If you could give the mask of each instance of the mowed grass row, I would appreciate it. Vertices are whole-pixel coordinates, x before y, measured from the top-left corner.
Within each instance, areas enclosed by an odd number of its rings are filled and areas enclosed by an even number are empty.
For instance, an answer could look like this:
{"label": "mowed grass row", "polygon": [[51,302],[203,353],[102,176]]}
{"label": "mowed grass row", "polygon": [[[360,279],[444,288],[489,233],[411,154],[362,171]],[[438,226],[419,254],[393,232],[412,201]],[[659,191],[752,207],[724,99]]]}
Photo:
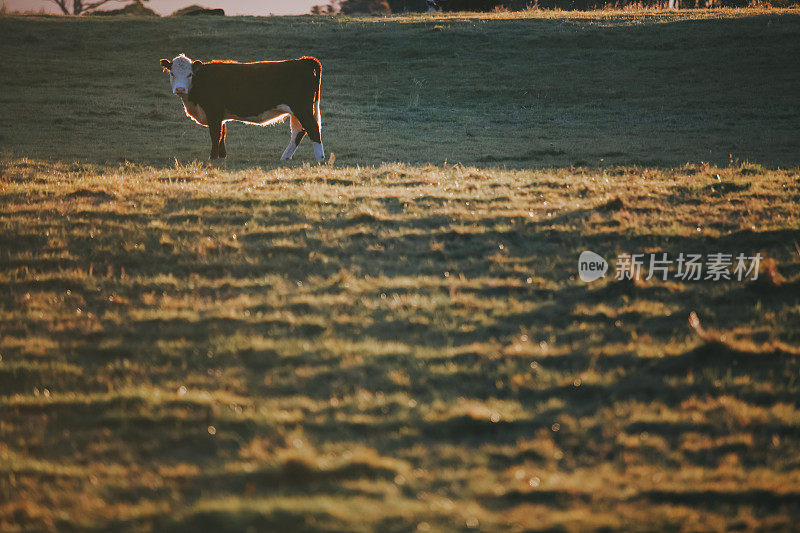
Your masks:
{"label": "mowed grass row", "polygon": [[[165,18],[161,19],[38,17],[0,17],[0,51],[4,60],[3,92],[0,96],[0,154],[16,157],[117,164],[126,161],[162,166],[209,157],[208,131],[187,118],[157,60],[183,52],[196,59],[266,60],[315,55],[323,62],[323,108],[325,146],[342,165],[378,165],[384,162],[453,163],[515,168],[612,165],[675,166],[703,161],[724,166],[733,161],[750,161],[770,168],[796,165],[800,147],[797,132],[800,127],[800,16],[797,10],[734,10],[630,14],[597,13],[570,15],[539,12],[475,16],[400,16],[385,18],[308,17]],[[233,123],[228,131],[229,168],[275,167],[289,139],[288,123],[265,129]],[[309,144],[298,151],[298,161],[314,161]]]}
{"label": "mowed grass row", "polygon": [[[295,169],[226,171],[195,165],[160,170],[129,165],[112,168],[15,160],[3,167],[0,290],[0,525],[3,529],[150,528],[168,529],[389,530],[588,528],[600,527],[712,529],[790,527],[800,519],[799,303],[800,269],[797,240],[798,171],[768,171],[750,166],[722,168],[694,165],[669,172],[649,169],[506,171],[454,166]],[[611,258],[622,252],[760,252],[767,259],[759,280],[748,282],[616,281],[610,277],[587,286],[576,279],[578,253],[586,248]],[[705,330],[699,336],[686,321],[696,311]]]}

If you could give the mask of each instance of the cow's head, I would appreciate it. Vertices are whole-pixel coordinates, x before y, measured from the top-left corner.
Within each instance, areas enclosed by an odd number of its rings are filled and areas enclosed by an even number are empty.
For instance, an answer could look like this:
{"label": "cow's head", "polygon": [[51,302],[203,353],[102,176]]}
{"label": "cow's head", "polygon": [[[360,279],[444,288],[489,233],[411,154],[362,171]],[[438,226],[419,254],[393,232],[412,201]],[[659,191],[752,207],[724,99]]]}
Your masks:
{"label": "cow's head", "polygon": [[192,87],[193,81],[193,77],[203,68],[203,63],[198,60],[193,61],[181,53],[171,61],[166,59],[161,59],[160,63],[164,71],[169,71],[172,89],[173,94],[188,94]]}
{"label": "cow's head", "polygon": [[428,9],[428,13],[434,13],[441,12],[441,0],[425,0],[427,1]]}

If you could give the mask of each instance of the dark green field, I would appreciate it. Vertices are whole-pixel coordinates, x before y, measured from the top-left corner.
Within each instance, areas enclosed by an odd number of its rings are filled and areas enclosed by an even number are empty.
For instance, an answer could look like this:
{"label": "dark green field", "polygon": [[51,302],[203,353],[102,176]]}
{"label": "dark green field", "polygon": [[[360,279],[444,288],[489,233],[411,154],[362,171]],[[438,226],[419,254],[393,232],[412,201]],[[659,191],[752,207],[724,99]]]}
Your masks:
{"label": "dark green field", "polygon": [[[41,17],[0,17],[0,390],[0,530],[331,531],[793,530],[800,521],[800,19],[797,9],[681,13],[497,14],[479,17],[145,19]],[[310,145],[302,145],[290,165],[276,162],[288,141],[288,127],[230,126],[227,163],[208,167],[208,132],[186,118],[157,61],[181,52],[194,58],[275,59],[311,54],[323,60],[324,143],[336,162],[317,167]],[[613,262],[620,253],[719,253],[763,255],[757,281],[690,281],[657,279],[615,280]],[[586,249],[613,260],[609,277],[587,285],[576,278],[578,255]]]}
{"label": "dark green field", "polygon": [[[0,123],[2,154],[49,160],[162,165],[208,158],[208,132],[187,119],[157,60],[183,52],[196,59],[230,58],[244,61],[317,55],[324,63],[323,109],[327,150],[335,153],[340,165],[377,165],[385,162],[440,163],[518,167],[639,165],[660,167],[705,162],[728,166],[731,159],[771,166],[797,166],[800,149],[800,11],[779,13],[747,12],[559,16],[532,14],[533,18],[435,18],[427,17],[358,19],[314,17],[234,18],[212,20],[37,17],[0,19],[0,50],[4,59]],[[289,139],[288,124],[266,129],[232,123],[229,138],[230,165],[274,167]],[[297,158],[313,161],[310,145],[301,147]]]}

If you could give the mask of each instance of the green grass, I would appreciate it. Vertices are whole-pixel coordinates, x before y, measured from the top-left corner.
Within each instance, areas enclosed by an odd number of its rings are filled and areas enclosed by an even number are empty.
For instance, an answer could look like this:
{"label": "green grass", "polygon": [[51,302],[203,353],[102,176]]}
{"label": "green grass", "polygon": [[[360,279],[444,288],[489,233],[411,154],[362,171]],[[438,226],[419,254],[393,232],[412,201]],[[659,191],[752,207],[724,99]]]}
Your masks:
{"label": "green grass", "polygon": [[[688,13],[499,14],[483,17],[316,18],[193,20],[0,17],[0,51],[4,59],[0,207],[0,530],[345,531],[668,529],[792,529],[800,519],[800,248],[797,90],[800,24],[797,11],[744,11]],[[324,62],[326,147],[337,155],[335,165],[313,166],[310,146],[301,145],[298,162],[277,165],[289,128],[232,127],[226,166],[207,167],[208,133],[185,118],[156,61],[183,51],[192,56],[249,59],[318,55]],[[621,253],[761,253],[766,259],[757,282],[577,281],[577,257],[586,248],[611,259]]]}
{"label": "green grass", "polygon": [[[800,11],[735,10],[697,13],[555,15],[532,12],[522,19],[505,14],[481,18],[419,16],[357,19],[320,17],[195,19],[72,19],[64,17],[5,17],[0,20],[0,49],[4,58],[0,154],[82,162],[131,162],[158,165],[209,157],[208,132],[185,117],[179,99],[170,94],[168,76],[162,72],[157,59],[184,53],[198,59],[228,58],[250,60],[317,55],[323,62],[325,145],[343,165],[374,165],[386,162],[469,164],[518,167],[642,165],[671,166],[703,161],[727,166],[732,158],[772,167],[797,165],[800,94],[797,89],[800,64]],[[289,124],[265,129],[234,123],[228,136],[231,167],[275,166],[289,139]],[[310,145],[300,147],[299,160],[314,161]]]}

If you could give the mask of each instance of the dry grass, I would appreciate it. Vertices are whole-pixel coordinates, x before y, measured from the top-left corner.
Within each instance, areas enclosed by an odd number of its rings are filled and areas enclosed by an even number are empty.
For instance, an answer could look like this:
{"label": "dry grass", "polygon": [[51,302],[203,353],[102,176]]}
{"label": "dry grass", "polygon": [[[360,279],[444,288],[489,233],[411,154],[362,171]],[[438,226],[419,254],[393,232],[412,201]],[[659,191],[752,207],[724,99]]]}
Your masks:
{"label": "dry grass", "polygon": [[[302,168],[228,171],[196,165],[161,170],[128,165],[102,170],[16,159],[4,166],[0,226],[3,243],[0,385],[2,528],[193,529],[198,527],[319,530],[450,529],[673,527],[692,529],[789,527],[797,520],[798,460],[798,282],[800,263],[795,247],[799,177],[796,171],[749,173],[747,167],[718,168],[508,171],[461,167]],[[589,287],[574,279],[578,253],[588,247],[608,257],[635,248],[650,251],[759,251],[779,266],[784,282],[597,282]],[[697,201],[694,190],[747,180],[750,186]]]}

